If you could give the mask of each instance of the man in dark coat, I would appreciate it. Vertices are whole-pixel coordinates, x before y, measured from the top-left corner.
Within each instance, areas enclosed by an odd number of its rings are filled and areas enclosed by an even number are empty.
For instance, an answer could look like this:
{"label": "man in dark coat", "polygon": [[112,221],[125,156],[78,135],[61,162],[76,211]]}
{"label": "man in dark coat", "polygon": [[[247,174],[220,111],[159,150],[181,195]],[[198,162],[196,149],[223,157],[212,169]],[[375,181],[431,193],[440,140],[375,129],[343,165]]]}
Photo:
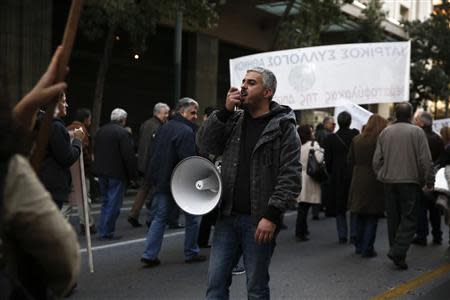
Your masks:
{"label": "man in dark coat", "polygon": [[[232,270],[240,256],[244,256],[244,265],[247,277],[248,299],[270,299],[269,276],[269,267],[281,221],[281,214],[294,203],[301,189],[300,141],[296,129],[295,115],[289,107],[280,105],[272,100],[277,84],[275,75],[269,70],[259,67],[248,70],[242,82],[241,91],[234,87],[229,90],[224,108],[210,117],[205,123],[203,133],[197,137],[200,148],[210,154],[223,155],[221,171],[223,191],[219,212],[219,218],[215,227],[208,277],[208,286],[205,299],[228,299]],[[244,110],[234,110],[238,105]]]}
{"label": "man in dark coat", "polygon": [[[141,125],[139,133],[138,156],[138,170],[141,175],[144,175],[147,167],[147,162],[149,158],[148,149],[150,148],[156,132],[162,124],[166,123],[168,118],[170,109],[168,105],[160,102],[155,105],[153,111],[153,117],[147,120]],[[139,215],[146,198],[150,191],[151,184],[145,179],[137,194],[128,218],[128,222],[134,227],[139,227],[143,226],[138,222]]]}
{"label": "man in dark coat", "polygon": [[[433,244],[442,244],[441,217],[439,209],[434,205],[435,201],[433,194],[424,192],[421,199],[419,202],[419,215],[416,233],[416,235],[412,242],[414,244],[425,246],[427,245],[427,237],[429,233],[428,219],[427,215],[429,211],[429,222],[431,223],[433,240]],[[423,111],[418,114],[415,119],[415,124],[423,129],[426,135],[433,163],[434,165],[444,151],[444,144],[440,136],[433,131],[432,127],[433,119],[432,115],[428,112]]]}
{"label": "man in dark coat", "polygon": [[[319,220],[319,214],[321,207],[325,210],[325,215],[328,217],[334,217],[335,215],[334,209],[335,205],[329,203],[333,200],[330,196],[329,180],[325,181],[320,184],[321,190],[321,204],[312,204],[312,212],[313,220]],[[334,118],[331,116],[325,116],[322,123],[317,125],[315,135],[316,139],[322,149],[324,146],[325,139],[334,132],[336,124]],[[330,209],[326,208],[330,205]]]}
{"label": "man in dark coat", "polygon": [[136,158],[134,153],[132,137],[124,127],[127,119],[127,114],[123,109],[117,108],[111,112],[111,122],[100,128],[95,137],[94,150],[95,155],[94,168],[94,172],[99,178],[100,190],[103,200],[99,225],[98,227],[100,239],[114,239],[115,223],[120,213],[127,182],[136,177]]}
{"label": "man in dark coat", "polygon": [[[322,148],[324,148],[324,142],[327,137],[328,136],[333,133],[335,129],[335,125],[334,118],[331,116],[326,116],[323,120],[322,124],[317,125],[315,136],[317,141]],[[318,125],[322,125],[321,129]]]}
{"label": "man in dark coat", "polygon": [[[140,261],[148,267],[154,267],[160,264],[158,257],[162,245],[165,228],[170,214],[176,206],[170,190],[170,182],[172,173],[177,164],[182,160],[188,157],[197,155],[197,151],[195,141],[195,132],[197,128],[194,122],[197,118],[198,104],[196,101],[190,98],[183,98],[179,100],[174,117],[159,129],[154,140],[150,165],[151,166],[150,175],[153,188],[153,204],[155,208],[155,213],[149,228],[147,235],[145,250]],[[200,221],[200,217],[185,213],[185,218],[186,222],[185,231],[184,254],[186,263],[192,263],[205,261],[206,257],[199,254],[199,248],[197,242]]]}
{"label": "man in dark coat", "polygon": [[71,191],[72,178],[71,177],[70,168],[78,159],[80,155],[85,134],[81,129],[74,130],[74,137],[71,143],[69,134],[62,119],[67,115],[67,105],[65,93],[63,93],[60,100],[57,105],[55,112],[55,117],[52,122],[48,144],[45,157],[39,172],[39,177],[46,188],[51,194],[53,199],[60,210],[67,199]]}
{"label": "man in dark coat", "polygon": [[[355,136],[359,134],[358,130],[349,128],[352,121],[351,115],[345,111],[338,115],[339,130],[334,134],[329,135],[324,142],[325,155],[324,153],[326,166],[330,176],[329,194],[330,200],[327,207],[327,213],[332,215],[334,211],[336,215],[336,222],[339,242],[343,244],[348,241],[348,230],[346,214],[348,197],[352,174],[352,169],[347,160],[348,154],[352,140]],[[353,214],[350,221],[350,238],[353,243],[356,235],[355,222]]]}

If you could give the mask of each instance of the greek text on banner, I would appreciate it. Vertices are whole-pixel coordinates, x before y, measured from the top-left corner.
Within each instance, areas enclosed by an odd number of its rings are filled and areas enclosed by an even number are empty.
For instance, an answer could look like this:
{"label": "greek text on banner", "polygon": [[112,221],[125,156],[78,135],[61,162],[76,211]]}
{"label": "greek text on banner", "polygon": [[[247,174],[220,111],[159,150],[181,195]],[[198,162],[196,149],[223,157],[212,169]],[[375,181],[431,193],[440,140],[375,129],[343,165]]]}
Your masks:
{"label": "greek text on banner", "polygon": [[335,45],[294,49],[263,53],[246,56],[230,60],[230,79],[231,85],[239,88],[247,70],[254,67],[263,67],[271,70],[276,75],[278,83],[277,89],[273,99],[281,104],[288,105],[294,109],[310,109],[346,105],[349,101],[356,104],[383,103],[401,102],[409,100],[410,53],[411,46],[409,41],[403,42],[369,43]]}

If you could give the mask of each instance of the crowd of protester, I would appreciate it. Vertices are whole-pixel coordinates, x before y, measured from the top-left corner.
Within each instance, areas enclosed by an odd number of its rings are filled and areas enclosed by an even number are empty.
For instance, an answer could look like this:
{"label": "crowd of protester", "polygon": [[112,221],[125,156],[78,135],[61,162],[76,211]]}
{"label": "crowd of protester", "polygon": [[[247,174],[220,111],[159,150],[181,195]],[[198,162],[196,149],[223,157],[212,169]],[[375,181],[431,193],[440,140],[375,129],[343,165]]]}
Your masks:
{"label": "crowd of protester", "polygon": [[[283,212],[296,202],[297,214],[295,237],[297,242],[307,242],[310,238],[308,214],[311,207],[313,220],[318,220],[321,212],[336,219],[337,242],[341,244],[351,243],[362,257],[371,258],[377,255],[375,247],[378,221],[385,216],[387,220],[390,248],[387,255],[398,269],[407,269],[406,256],[411,243],[427,246],[430,222],[433,244],[442,244],[441,212],[435,205],[436,196],[433,192],[435,168],[450,166],[450,128],[443,128],[438,136],[432,129],[432,115],[421,111],[414,116],[410,103],[399,103],[395,109],[395,120],[391,122],[376,114],[370,117],[361,132],[351,127],[352,117],[346,110],[337,116],[338,131],[333,117],[327,115],[314,131],[313,124],[297,124],[292,110],[271,100],[276,88],[276,79],[270,71],[261,68],[249,69],[240,91],[231,88],[224,108],[207,107],[201,128],[196,125],[199,105],[193,98],[181,98],[172,114],[169,105],[161,102],[153,107],[153,116],[140,126],[137,153],[130,132],[126,127],[128,113],[119,107],[111,111],[110,120],[91,137],[88,132],[92,113],[86,109],[77,109],[75,121],[67,127],[62,119],[67,115],[68,103],[65,93],[66,83],[53,83],[60,52],[58,48],[47,71],[32,91],[13,108],[8,100],[3,74],[0,88],[1,130],[1,200],[0,204],[2,277],[7,274],[9,284],[1,289],[18,299],[28,292],[44,299],[50,294],[65,295],[74,288],[79,268],[79,248],[74,231],[65,218],[70,215],[74,204],[68,201],[72,189],[70,167],[83,155],[88,195],[92,183],[98,182],[102,205],[100,218],[96,226],[89,212],[86,220],[78,208],[80,234],[84,234],[86,225],[101,240],[119,240],[115,227],[129,182],[138,179],[141,183],[127,220],[134,227],[142,227],[139,217],[144,204],[148,212],[146,223],[148,230],[141,262],[146,268],[161,265],[159,258],[165,227],[185,228],[184,259],[186,263],[202,263],[208,258],[200,253],[200,248],[212,248],[207,298],[226,296],[232,270],[242,256],[240,267],[247,271],[249,295],[264,298],[268,296],[268,268],[275,245],[274,241],[282,225]],[[182,159],[199,154],[221,167],[223,184],[222,205],[203,217],[185,214],[185,225],[179,225],[180,210],[174,202],[170,189],[170,180],[173,169]],[[42,121],[37,111],[50,103],[54,98],[57,102],[44,160],[37,174],[32,171],[27,158],[30,152],[18,136],[28,137]],[[36,277],[25,267],[31,260],[45,276]],[[324,174],[320,180],[309,168],[314,163]],[[236,238],[232,224],[238,224],[244,235]],[[235,110],[241,101],[249,103],[245,110]],[[265,92],[258,94],[256,84],[261,84]],[[211,227],[215,228],[215,237],[210,238]],[[270,134],[279,131],[281,138]],[[268,182],[281,184],[272,186]]]}

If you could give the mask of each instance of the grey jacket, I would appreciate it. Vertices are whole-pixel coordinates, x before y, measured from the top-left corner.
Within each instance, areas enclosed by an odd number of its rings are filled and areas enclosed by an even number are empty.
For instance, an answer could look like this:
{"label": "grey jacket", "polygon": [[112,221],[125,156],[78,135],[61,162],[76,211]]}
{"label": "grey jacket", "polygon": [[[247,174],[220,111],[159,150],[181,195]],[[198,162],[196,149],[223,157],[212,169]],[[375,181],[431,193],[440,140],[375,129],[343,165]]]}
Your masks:
{"label": "grey jacket", "polygon": [[379,181],[386,183],[415,183],[423,186],[426,184],[434,184],[434,177],[432,160],[426,136],[422,129],[409,123],[400,122],[389,126],[382,131],[378,139],[376,148],[373,159],[373,168]]}
{"label": "grey jacket", "polygon": [[[255,224],[270,211],[275,211],[280,214],[294,203],[300,192],[301,186],[300,140],[296,130],[295,115],[289,107],[280,105],[272,101],[270,108],[273,116],[263,131],[254,148],[250,165],[250,182],[251,214]],[[232,209],[234,190],[239,161],[241,131],[244,115],[243,111],[237,111],[224,123],[218,119],[216,111],[205,123],[203,129],[197,133],[197,144],[209,154],[218,155],[223,155],[223,159],[221,171],[223,187],[222,200],[220,210],[222,215],[231,215]]]}

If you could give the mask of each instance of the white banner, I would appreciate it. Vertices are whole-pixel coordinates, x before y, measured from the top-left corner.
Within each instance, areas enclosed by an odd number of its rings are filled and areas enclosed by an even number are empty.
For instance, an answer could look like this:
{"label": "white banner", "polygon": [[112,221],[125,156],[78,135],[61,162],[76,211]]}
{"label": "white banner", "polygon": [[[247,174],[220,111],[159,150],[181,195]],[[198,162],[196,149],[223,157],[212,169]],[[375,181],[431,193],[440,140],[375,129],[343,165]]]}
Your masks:
{"label": "white banner", "polygon": [[247,70],[259,66],[269,69],[276,75],[278,84],[274,100],[281,104],[287,105],[294,109],[311,109],[344,105],[349,101],[356,104],[383,103],[401,102],[409,100],[410,54],[410,42],[402,42],[348,44],[303,48],[264,53],[246,56],[230,60],[230,81],[231,85],[239,88]]}
{"label": "white banner", "polygon": [[[341,112],[346,111],[352,116],[352,122],[350,128],[354,128],[359,130],[361,132],[363,126],[365,125],[372,114],[373,113],[369,111],[356,104],[350,103],[346,104],[348,105],[340,106],[335,108],[334,117],[337,122],[337,117]],[[336,132],[339,128],[338,123],[336,126]]]}
{"label": "white banner", "polygon": [[441,119],[433,121],[433,131],[437,133],[438,134],[440,134],[440,130],[444,127],[449,127],[450,125],[450,118],[445,118],[447,119]]}

